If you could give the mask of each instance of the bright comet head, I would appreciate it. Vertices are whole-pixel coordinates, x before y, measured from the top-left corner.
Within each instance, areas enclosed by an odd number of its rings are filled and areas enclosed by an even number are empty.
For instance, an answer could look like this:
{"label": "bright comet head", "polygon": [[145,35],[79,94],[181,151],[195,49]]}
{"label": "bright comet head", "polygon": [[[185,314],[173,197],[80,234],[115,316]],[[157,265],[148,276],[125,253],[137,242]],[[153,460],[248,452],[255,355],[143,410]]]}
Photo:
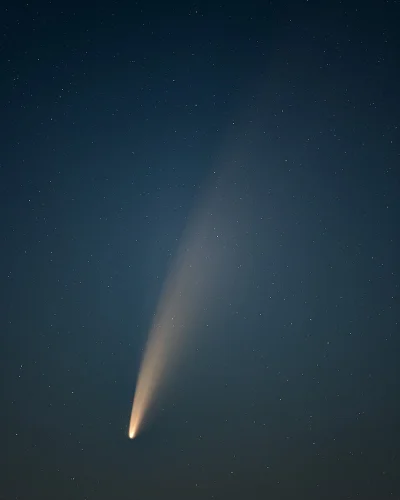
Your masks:
{"label": "bright comet head", "polygon": [[134,439],[136,437],[137,433],[137,426],[135,425],[136,424],[131,422],[129,429],[129,430],[128,434],[130,439]]}

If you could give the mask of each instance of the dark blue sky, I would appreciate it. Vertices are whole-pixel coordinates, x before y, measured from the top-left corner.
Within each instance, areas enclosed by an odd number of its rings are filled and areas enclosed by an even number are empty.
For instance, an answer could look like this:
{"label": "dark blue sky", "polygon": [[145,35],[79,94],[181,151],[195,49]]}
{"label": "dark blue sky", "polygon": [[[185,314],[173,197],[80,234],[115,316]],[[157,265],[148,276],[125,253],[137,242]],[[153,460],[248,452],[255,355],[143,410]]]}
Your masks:
{"label": "dark blue sky", "polygon": [[[399,317],[400,185],[398,26],[399,2],[320,2],[308,1],[204,3],[152,2],[7,2],[0,9],[0,252],[0,293],[1,439],[0,498],[21,500],[192,499],[400,499]],[[218,225],[226,264],[219,293],[194,326],[196,342],[186,350],[176,378],[147,431],[131,442],[126,435],[139,362],[164,281],[200,192],[221,168],[230,173],[224,189],[230,193]]]}

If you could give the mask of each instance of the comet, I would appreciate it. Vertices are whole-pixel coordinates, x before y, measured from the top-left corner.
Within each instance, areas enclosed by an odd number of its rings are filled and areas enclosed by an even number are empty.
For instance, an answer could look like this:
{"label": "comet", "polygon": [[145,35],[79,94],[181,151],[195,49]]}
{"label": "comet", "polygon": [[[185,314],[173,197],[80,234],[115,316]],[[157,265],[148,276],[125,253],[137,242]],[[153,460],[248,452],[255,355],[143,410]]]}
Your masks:
{"label": "comet", "polygon": [[[209,187],[200,198],[197,203],[183,235],[176,256],[165,281],[148,336],[139,370],[130,418],[128,434],[130,439],[135,439],[143,429],[174,373],[182,352],[196,329],[196,322],[206,308],[213,306],[216,298],[221,296],[219,286],[226,281],[221,271],[231,272],[226,248],[237,247],[237,235],[232,233],[232,227],[237,231],[239,215],[243,213],[243,206],[231,202],[238,199],[237,186],[241,185],[236,178],[232,179],[230,175],[221,175],[228,171],[222,167],[220,176],[213,175]],[[234,212],[236,206],[240,214]]]}

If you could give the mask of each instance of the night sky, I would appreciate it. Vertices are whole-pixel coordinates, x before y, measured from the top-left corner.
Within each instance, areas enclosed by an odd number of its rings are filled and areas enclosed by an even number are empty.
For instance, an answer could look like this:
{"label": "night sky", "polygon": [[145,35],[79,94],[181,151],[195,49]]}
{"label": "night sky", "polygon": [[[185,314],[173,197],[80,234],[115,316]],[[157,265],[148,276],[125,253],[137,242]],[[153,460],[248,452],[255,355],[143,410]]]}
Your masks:
{"label": "night sky", "polygon": [[[0,8],[0,368],[0,498],[6,500],[116,500],[371,499],[400,499],[400,326],[399,286],[400,282],[400,194],[399,3],[394,1],[256,1],[241,2],[41,2],[7,2]],[[212,234],[203,249],[223,272],[203,276],[213,284],[192,327],[193,340],[184,351],[175,375],[146,430],[133,441],[128,439],[128,424],[141,357],[166,278],[200,200],[218,188],[222,200],[203,212]]]}

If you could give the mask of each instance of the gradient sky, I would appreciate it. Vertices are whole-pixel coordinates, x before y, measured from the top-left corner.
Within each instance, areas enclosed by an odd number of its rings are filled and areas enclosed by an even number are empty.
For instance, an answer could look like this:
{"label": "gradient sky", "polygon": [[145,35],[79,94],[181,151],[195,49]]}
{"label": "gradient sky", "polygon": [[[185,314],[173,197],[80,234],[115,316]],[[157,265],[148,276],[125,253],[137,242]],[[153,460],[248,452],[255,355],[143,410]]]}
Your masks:
{"label": "gradient sky", "polygon": [[[6,2],[0,9],[0,284],[0,426],[0,498],[6,500],[160,500],[239,500],[400,499],[399,315],[400,194],[399,3],[395,1],[285,1],[251,2]],[[221,171],[228,172],[219,185],[225,201],[214,212],[219,239],[204,250],[222,259],[223,273],[211,276],[213,293],[192,326],[193,341],[184,352],[176,375],[145,432],[132,442],[127,437],[132,400],[142,353],[166,277],[192,213],[205,189]]]}

